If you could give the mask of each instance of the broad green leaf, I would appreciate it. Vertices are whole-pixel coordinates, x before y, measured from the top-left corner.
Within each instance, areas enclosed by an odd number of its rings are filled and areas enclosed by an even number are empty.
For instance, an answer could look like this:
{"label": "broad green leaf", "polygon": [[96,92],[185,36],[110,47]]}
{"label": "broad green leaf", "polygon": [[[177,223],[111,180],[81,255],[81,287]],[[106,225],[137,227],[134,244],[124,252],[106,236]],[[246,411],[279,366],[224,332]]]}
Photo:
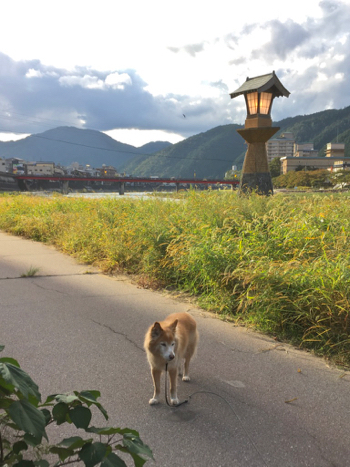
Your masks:
{"label": "broad green leaf", "polygon": [[9,357],[2,357],[4,358],[0,358],[0,363],[10,363],[15,366],[17,367],[21,367],[20,366],[17,360],[14,359]]}
{"label": "broad green leaf", "polygon": [[51,402],[55,401],[57,396],[59,395],[57,394],[52,394],[54,395],[49,395],[45,401],[43,405],[50,405]]}
{"label": "broad green leaf", "polygon": [[50,422],[51,418],[51,414],[49,410],[45,409],[40,409],[44,416],[45,417],[46,425]]}
{"label": "broad green leaf", "polygon": [[0,394],[2,393],[6,395],[12,395],[14,391],[14,386],[8,383],[0,376]]}
{"label": "broad green leaf", "polygon": [[127,467],[126,463],[118,456],[114,453],[110,453],[103,461],[102,460],[101,467]]}
{"label": "broad green leaf", "polygon": [[37,438],[41,439],[43,435],[46,437],[45,429],[46,421],[43,413],[31,404],[25,399],[13,402],[7,411],[9,415],[19,428],[21,430],[32,435]]}
{"label": "broad green leaf", "polygon": [[74,393],[81,401],[86,403],[89,407],[92,404],[96,406],[101,412],[104,416],[107,421],[108,419],[108,415],[106,411],[102,405],[96,400],[100,396],[100,392],[95,390],[90,390],[92,391],[84,391],[80,392],[74,391]]}
{"label": "broad green leaf", "polygon": [[29,460],[22,460],[18,462],[12,467],[35,467],[35,465],[33,461]]}
{"label": "broad green leaf", "polygon": [[62,440],[59,444],[59,446],[63,446],[70,449],[75,450],[75,449],[83,447],[86,443],[91,443],[92,439],[86,440],[78,436],[74,436],[74,437],[67,438]]}
{"label": "broad green leaf", "polygon": [[123,434],[123,430],[119,429],[121,428],[107,427],[98,428],[96,427],[90,427],[86,429],[86,432],[102,435],[122,434]]}
{"label": "broad green leaf", "polygon": [[31,394],[29,394],[27,399],[28,399],[29,402],[33,405],[37,407],[38,407],[40,401],[36,397]]}
{"label": "broad green leaf", "polygon": [[39,461],[34,461],[34,463],[36,466],[43,467],[50,467],[49,462],[46,460],[37,460]]}
{"label": "broad green leaf", "polygon": [[67,404],[71,404],[71,403],[79,400],[79,398],[77,396],[69,394],[57,394],[55,397],[56,401],[59,402],[63,402]]}
{"label": "broad green leaf", "polygon": [[69,407],[66,403],[62,402],[60,402],[53,407],[52,412],[52,416],[53,418],[57,423],[59,425],[66,422],[67,418],[66,417],[69,411]]}
{"label": "broad green leaf", "polygon": [[100,391],[94,390],[87,390],[79,392],[75,391],[74,390],[74,394],[83,398],[87,401],[91,401],[91,403],[95,403],[97,400],[97,398],[101,397],[101,395]]}
{"label": "broad green leaf", "polygon": [[143,467],[143,466],[146,462],[146,460],[140,456],[136,454],[132,453],[129,454],[133,457],[135,467]]}
{"label": "broad green leaf", "polygon": [[84,463],[86,467],[93,467],[102,461],[105,456],[107,452],[107,446],[100,442],[96,442],[91,444],[85,445],[79,453],[79,457]]}
{"label": "broad green leaf", "polygon": [[122,452],[127,453],[131,455],[133,459],[135,467],[142,467],[146,462],[147,461],[138,455],[132,452],[130,452],[128,448],[120,445],[116,445],[115,448],[116,449]]}
{"label": "broad green leaf", "polygon": [[130,433],[125,433],[123,439],[123,443],[133,457],[136,467],[142,467],[146,460],[150,458],[154,459],[151,449],[145,444],[142,441],[139,437],[134,435]]}
{"label": "broad green leaf", "polygon": [[109,418],[108,414],[107,412],[101,404],[97,403],[95,404],[97,407],[101,412],[107,421]]}
{"label": "broad green leaf", "polygon": [[22,393],[24,397],[28,398],[28,395],[31,394],[39,401],[41,400],[41,395],[36,384],[30,377],[29,375],[20,368],[10,363],[3,362],[5,363],[0,363],[0,375],[5,381],[7,383],[18,389]]}
{"label": "broad green leaf", "polygon": [[26,432],[23,438],[25,442],[29,445],[33,447],[38,446],[41,442],[42,438],[40,437],[36,437]]}
{"label": "broad green leaf", "polygon": [[128,428],[122,428],[124,429],[120,429],[120,433],[124,435],[125,434],[130,434],[130,436],[133,435],[135,437],[139,437],[139,433],[135,430]]}
{"label": "broad green leaf", "polygon": [[22,440],[21,441],[15,442],[12,447],[14,452],[17,454],[21,451],[29,449],[28,448],[28,446],[26,442]]}
{"label": "broad green leaf", "polygon": [[50,453],[58,455],[61,461],[63,461],[74,454],[74,450],[68,448],[56,446],[53,446],[49,448]]}
{"label": "broad green leaf", "polygon": [[0,398],[0,409],[6,409],[12,404],[13,400],[14,399],[8,398],[6,398],[2,396]]}
{"label": "broad green leaf", "polygon": [[84,429],[88,428],[92,416],[91,411],[87,407],[81,406],[77,406],[75,407],[69,411],[69,416],[76,428],[80,428]]}

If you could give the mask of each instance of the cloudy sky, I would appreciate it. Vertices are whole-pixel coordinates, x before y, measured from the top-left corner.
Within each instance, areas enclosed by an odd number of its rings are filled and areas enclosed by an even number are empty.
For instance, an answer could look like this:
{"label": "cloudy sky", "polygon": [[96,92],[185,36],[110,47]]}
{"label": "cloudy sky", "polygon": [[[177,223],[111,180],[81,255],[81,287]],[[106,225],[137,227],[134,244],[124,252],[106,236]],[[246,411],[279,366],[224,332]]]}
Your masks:
{"label": "cloudy sky", "polygon": [[335,108],[350,106],[350,0],[296,0],[287,3],[276,0],[255,1],[251,2],[182,0],[172,2],[165,0],[100,0],[91,2],[78,0],[3,0],[0,4],[0,139],[5,140],[17,135],[39,133],[58,126],[66,125],[103,131],[118,140],[136,146],[155,140],[177,141],[220,125],[235,123],[243,124],[246,116],[243,96],[231,100],[229,94],[238,88],[247,78],[275,71],[282,83],[291,93],[290,97],[275,99],[272,111],[273,120]]}

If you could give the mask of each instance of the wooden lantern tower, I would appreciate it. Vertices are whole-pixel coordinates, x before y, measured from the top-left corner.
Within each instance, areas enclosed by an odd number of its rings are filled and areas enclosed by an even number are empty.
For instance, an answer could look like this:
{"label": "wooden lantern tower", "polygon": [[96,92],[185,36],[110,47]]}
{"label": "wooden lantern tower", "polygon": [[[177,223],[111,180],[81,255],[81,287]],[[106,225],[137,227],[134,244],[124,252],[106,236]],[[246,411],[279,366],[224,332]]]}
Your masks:
{"label": "wooden lantern tower", "polygon": [[245,128],[237,131],[245,140],[248,144],[248,148],[245,156],[240,185],[240,193],[248,193],[254,191],[260,194],[267,195],[273,194],[273,188],[267,160],[266,143],[279,129],[278,127],[272,127],[271,110],[273,98],[282,96],[289,97],[290,93],[282,84],[279,80],[274,71],[272,73],[252,78],[247,78],[244,84],[240,86],[237,90],[230,94],[231,99],[244,94],[247,110],[247,117],[245,123]]}

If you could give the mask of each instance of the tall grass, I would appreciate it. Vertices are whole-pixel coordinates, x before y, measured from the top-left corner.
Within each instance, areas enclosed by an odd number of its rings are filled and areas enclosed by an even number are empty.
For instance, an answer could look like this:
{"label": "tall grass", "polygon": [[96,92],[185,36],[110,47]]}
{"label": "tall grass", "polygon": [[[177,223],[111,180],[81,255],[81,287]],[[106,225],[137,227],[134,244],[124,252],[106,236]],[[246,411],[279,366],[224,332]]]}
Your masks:
{"label": "tall grass", "polygon": [[0,228],[9,232],[56,245],[61,250],[87,263],[92,263],[109,273],[121,271],[138,275],[142,281],[156,286],[176,288],[194,295],[202,306],[233,319],[331,358],[338,363],[350,365],[349,305],[350,295],[350,198],[349,194],[307,194],[276,195],[268,198],[259,196],[239,197],[233,192],[207,192],[184,193],[181,199],[164,201],[158,198],[141,200],[121,199],[73,199],[62,197],[42,198],[19,195],[0,197]]}

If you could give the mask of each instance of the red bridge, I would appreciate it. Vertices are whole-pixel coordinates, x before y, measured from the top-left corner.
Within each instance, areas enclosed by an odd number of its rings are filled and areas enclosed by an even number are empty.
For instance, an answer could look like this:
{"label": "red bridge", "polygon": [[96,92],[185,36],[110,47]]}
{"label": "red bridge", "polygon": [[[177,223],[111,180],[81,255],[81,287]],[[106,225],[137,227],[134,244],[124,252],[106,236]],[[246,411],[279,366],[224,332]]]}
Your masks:
{"label": "red bridge", "polygon": [[62,183],[62,190],[64,193],[68,193],[69,182],[97,182],[118,183],[119,194],[124,194],[125,190],[125,184],[151,184],[154,186],[168,185],[175,186],[177,192],[181,186],[187,186],[204,185],[213,186],[228,185],[234,188],[239,185],[239,181],[233,180],[219,180],[197,179],[185,179],[165,178],[143,177],[88,177],[80,176],[58,175],[35,175],[5,174],[8,176],[12,177],[16,180],[21,191],[27,191],[28,189],[26,181],[32,181],[36,180],[41,181],[52,181]]}

